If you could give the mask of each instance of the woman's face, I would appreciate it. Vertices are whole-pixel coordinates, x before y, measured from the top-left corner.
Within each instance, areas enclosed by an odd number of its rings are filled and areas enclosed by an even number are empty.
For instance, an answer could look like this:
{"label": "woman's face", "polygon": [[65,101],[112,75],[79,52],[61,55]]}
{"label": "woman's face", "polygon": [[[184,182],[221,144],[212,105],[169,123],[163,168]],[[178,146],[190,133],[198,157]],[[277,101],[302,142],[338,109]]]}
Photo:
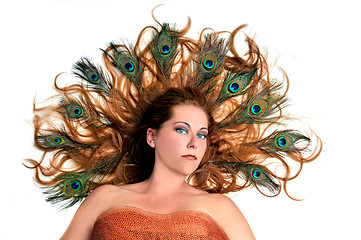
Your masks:
{"label": "woman's face", "polygon": [[152,129],[148,129],[147,137],[148,143],[150,146],[155,148],[155,152],[156,164],[161,164],[172,170],[185,175],[189,175],[197,168],[205,153],[207,144],[208,124],[208,119],[206,113],[200,108],[193,105],[178,105],[172,108],[173,115],[168,121],[164,122],[161,128],[156,131]]}

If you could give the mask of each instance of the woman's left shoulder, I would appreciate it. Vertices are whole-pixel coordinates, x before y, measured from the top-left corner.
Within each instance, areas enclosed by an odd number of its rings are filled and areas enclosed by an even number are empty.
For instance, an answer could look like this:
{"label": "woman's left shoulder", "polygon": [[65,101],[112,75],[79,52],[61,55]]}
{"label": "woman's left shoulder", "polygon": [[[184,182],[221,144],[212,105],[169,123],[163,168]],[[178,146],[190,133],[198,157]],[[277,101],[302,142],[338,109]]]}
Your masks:
{"label": "woman's left shoulder", "polygon": [[217,193],[213,193],[208,195],[209,202],[207,200],[207,205],[212,213],[216,220],[226,232],[230,239],[255,239],[250,227],[246,219],[236,204],[227,196]]}
{"label": "woman's left shoulder", "polygon": [[236,204],[227,196],[222,194],[216,193],[211,193],[206,196],[207,200],[207,206],[211,209],[218,215],[222,216],[223,215],[228,215],[232,214],[237,215],[235,216],[239,218],[243,215]]}

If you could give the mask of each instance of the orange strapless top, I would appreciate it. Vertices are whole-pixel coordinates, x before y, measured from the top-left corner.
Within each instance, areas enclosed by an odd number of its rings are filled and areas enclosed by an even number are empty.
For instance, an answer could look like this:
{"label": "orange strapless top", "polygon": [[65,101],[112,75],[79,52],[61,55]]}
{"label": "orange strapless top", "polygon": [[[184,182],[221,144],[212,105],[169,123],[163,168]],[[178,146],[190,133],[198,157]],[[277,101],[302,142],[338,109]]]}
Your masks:
{"label": "orange strapless top", "polygon": [[91,235],[91,239],[112,240],[116,239],[143,240],[153,239],[162,240],[168,239],[189,240],[199,239],[216,240],[230,240],[224,231],[211,216],[203,212],[195,210],[187,210],[166,214],[162,214],[151,212],[136,207],[128,206],[117,209],[111,209],[100,215],[96,221]]}

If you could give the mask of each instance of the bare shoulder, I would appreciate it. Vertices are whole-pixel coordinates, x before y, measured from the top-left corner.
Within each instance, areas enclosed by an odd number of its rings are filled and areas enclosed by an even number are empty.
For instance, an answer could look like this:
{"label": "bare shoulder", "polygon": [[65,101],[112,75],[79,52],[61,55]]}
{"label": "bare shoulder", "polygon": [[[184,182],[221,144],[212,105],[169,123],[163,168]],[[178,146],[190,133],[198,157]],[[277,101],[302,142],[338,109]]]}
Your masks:
{"label": "bare shoulder", "polygon": [[225,231],[231,240],[234,239],[245,239],[250,240],[255,238],[247,221],[242,213],[236,204],[228,197],[224,195],[215,193],[216,194],[209,194],[208,198],[211,201],[208,201],[210,205],[208,205],[212,210],[216,220],[222,227]]}
{"label": "bare shoulder", "polygon": [[107,206],[110,198],[112,197],[118,188],[112,185],[105,185],[97,188],[85,199],[79,207],[67,229],[61,239],[89,239],[92,231],[93,226],[97,218]]}

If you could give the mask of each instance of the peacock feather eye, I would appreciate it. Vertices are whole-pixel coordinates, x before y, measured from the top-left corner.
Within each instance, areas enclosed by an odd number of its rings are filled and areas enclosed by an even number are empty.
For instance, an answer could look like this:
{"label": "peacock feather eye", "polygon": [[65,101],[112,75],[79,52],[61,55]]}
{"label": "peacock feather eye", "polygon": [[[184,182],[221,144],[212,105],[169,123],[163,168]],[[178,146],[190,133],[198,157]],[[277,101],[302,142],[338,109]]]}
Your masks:
{"label": "peacock feather eye", "polygon": [[276,144],[279,148],[284,149],[282,148],[286,148],[293,142],[292,140],[289,136],[283,135],[276,137]]}
{"label": "peacock feather eye", "polygon": [[206,55],[205,56],[202,60],[202,64],[203,68],[207,71],[210,71],[214,69],[217,63],[217,59],[215,55],[212,53]]}
{"label": "peacock feather eye", "polygon": [[168,44],[162,44],[160,47],[160,52],[162,55],[166,55],[165,56],[170,54],[171,50],[171,46]]}
{"label": "peacock feather eye", "polygon": [[59,145],[63,143],[64,143],[64,139],[60,136],[51,136],[53,137],[49,137],[51,138],[49,139],[51,143],[55,145]]}
{"label": "peacock feather eye", "polygon": [[135,66],[136,66],[133,61],[129,58],[127,57],[123,57],[125,58],[120,59],[120,64],[125,71],[127,72],[131,72],[131,73],[135,71]]}
{"label": "peacock feather eye", "polygon": [[203,66],[208,70],[211,70],[214,66],[215,65],[214,61],[213,61],[209,59],[205,59],[203,62]]}
{"label": "peacock feather eye", "polygon": [[266,179],[266,177],[264,173],[258,168],[254,168],[252,171],[252,178],[256,181],[260,181]]}
{"label": "peacock feather eye", "polygon": [[98,83],[100,79],[98,74],[94,72],[91,72],[88,76],[89,81],[93,83]]}
{"label": "peacock feather eye", "polygon": [[129,61],[130,62],[125,63],[123,66],[126,71],[130,72],[134,71],[134,64]]}
{"label": "peacock feather eye", "polygon": [[65,195],[73,197],[78,195],[81,194],[81,193],[83,189],[83,185],[81,181],[77,179],[73,179],[69,181],[67,181],[64,185],[64,191]]}
{"label": "peacock feather eye", "polygon": [[249,108],[249,114],[252,116],[258,117],[263,115],[266,111],[268,107],[268,105],[267,101],[260,99],[259,99],[252,102]]}
{"label": "peacock feather eye", "polygon": [[65,111],[67,116],[72,119],[76,119],[80,118],[84,116],[84,111],[82,107],[79,104],[75,103],[71,103],[67,105],[65,105]]}
{"label": "peacock feather eye", "polygon": [[251,106],[251,110],[252,114],[257,115],[262,111],[262,109],[260,105],[256,103]]}
{"label": "peacock feather eye", "polygon": [[74,110],[74,115],[77,116],[81,116],[83,111],[82,110],[80,107],[76,107]]}
{"label": "peacock feather eye", "polygon": [[70,182],[70,187],[75,191],[79,191],[81,187],[81,185],[80,181],[76,180],[72,180],[74,181]]}
{"label": "peacock feather eye", "polygon": [[253,177],[257,179],[261,176],[261,172],[257,169],[253,171]]}
{"label": "peacock feather eye", "polygon": [[233,81],[235,82],[231,82],[228,86],[228,90],[232,93],[235,93],[239,91],[240,87],[240,86],[237,82]]}

